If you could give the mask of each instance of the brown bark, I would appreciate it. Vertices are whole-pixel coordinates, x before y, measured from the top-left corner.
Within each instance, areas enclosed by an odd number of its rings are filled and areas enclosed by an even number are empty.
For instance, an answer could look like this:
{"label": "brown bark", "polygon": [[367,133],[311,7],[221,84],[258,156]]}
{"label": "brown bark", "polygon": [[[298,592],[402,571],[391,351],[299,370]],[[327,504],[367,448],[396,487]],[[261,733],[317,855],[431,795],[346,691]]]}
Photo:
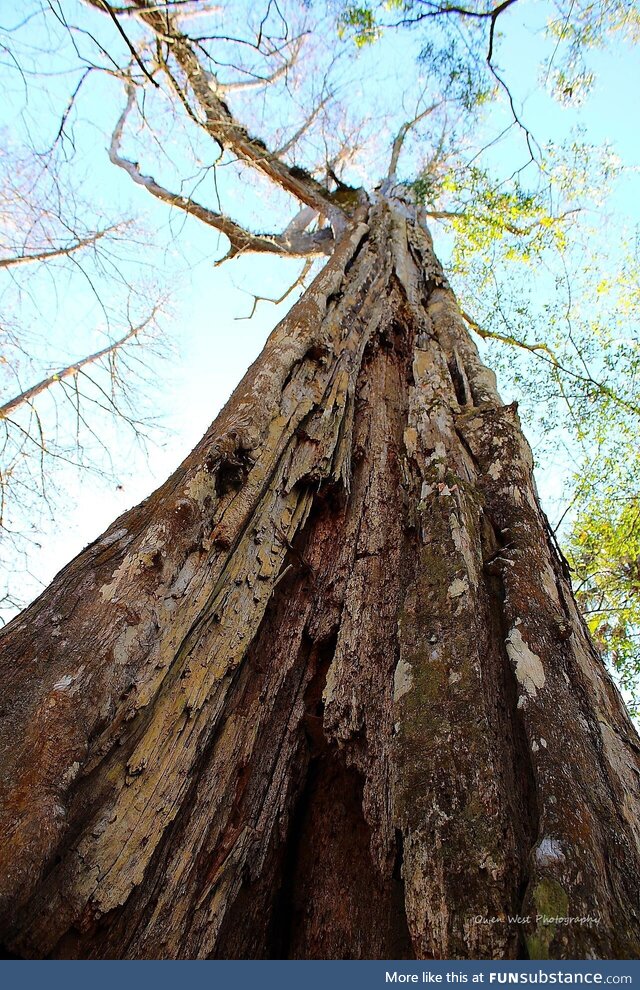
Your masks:
{"label": "brown bark", "polygon": [[[60,574],[39,600],[7,627],[2,639],[2,772],[0,888],[5,945],[17,955],[62,957],[535,958],[634,957],[640,950],[639,741],[577,613],[565,570],[537,501],[530,454],[514,407],[501,404],[492,374],[482,365],[425,232],[406,208],[383,202],[353,222],[320,275],[275,332],[206,436],[162,489],[118,520]],[[586,924],[535,921],[535,916],[600,919]]]}

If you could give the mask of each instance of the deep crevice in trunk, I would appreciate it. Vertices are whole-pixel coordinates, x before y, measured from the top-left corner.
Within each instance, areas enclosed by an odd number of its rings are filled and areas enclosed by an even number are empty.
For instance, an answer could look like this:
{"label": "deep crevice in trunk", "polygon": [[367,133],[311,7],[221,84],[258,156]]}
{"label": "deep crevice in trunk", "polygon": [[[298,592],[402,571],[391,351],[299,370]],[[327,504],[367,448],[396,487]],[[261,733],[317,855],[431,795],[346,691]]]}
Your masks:
{"label": "deep crevice in trunk", "polygon": [[464,374],[456,354],[454,358],[448,362],[448,368],[455,394],[458,404],[462,407],[471,401],[471,397],[468,393],[467,385]]}
{"label": "deep crevice in trunk", "polygon": [[403,884],[398,861],[392,877],[384,878],[377,871],[370,855],[371,831],[363,816],[363,779],[356,769],[345,766],[344,759],[335,746],[327,744],[311,761],[305,786],[291,829],[291,846],[285,861],[279,958],[354,959],[381,958],[401,959],[414,957],[404,911]]}
{"label": "deep crevice in trunk", "polygon": [[[510,797],[511,813],[517,840],[519,877],[516,884],[513,915],[522,914],[522,906],[530,878],[529,859],[539,835],[539,812],[534,771],[529,744],[518,708],[518,683],[506,650],[502,645],[497,673],[496,718],[502,729],[501,750],[507,758],[506,772],[507,790]],[[509,631],[504,615],[505,591],[502,568],[509,565],[502,562],[501,554],[508,554],[508,538],[485,517],[484,521],[484,581],[490,606],[491,639],[498,644],[504,644]],[[528,959],[529,955],[524,937],[520,935],[518,942],[518,958]]]}

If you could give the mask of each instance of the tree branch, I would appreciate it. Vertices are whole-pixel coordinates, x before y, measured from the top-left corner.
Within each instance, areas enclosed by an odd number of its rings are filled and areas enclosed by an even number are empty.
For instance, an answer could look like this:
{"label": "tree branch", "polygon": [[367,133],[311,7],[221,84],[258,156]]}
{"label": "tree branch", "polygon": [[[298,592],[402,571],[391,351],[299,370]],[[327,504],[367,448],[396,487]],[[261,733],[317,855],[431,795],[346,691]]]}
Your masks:
{"label": "tree branch", "polygon": [[274,157],[280,158],[293,148],[313,123],[330,98],[330,94],[322,99],[311,112],[300,126],[291,137],[284,144],[274,151]]}
{"label": "tree branch", "polygon": [[292,229],[291,225],[281,234],[256,234],[249,231],[225,215],[208,208],[188,197],[174,193],[157,183],[153,177],[144,175],[140,170],[138,164],[123,157],[119,150],[125,122],[135,102],[135,88],[130,82],[127,86],[127,102],[113,132],[109,152],[111,162],[124,170],[136,184],[140,185],[156,198],[193,216],[223,233],[230,240],[230,249],[222,261],[244,252],[267,253],[294,256],[308,256],[330,253],[333,243],[333,235],[328,228],[309,234],[299,229]]}
{"label": "tree branch", "polygon": [[75,243],[57,248],[47,249],[29,254],[19,255],[7,258],[0,259],[0,269],[28,263],[50,260],[57,257],[66,256],[94,244],[108,234],[118,229],[120,225],[116,225],[82,238],[78,239]]}
{"label": "tree branch", "polygon": [[504,335],[497,332],[484,329],[468,314],[465,311],[461,311],[462,317],[472,330],[482,339],[493,339],[525,350],[540,356],[539,352],[545,352],[553,365],[563,370],[554,353],[545,343],[529,344],[510,335]]}
{"label": "tree branch", "polygon": [[57,382],[77,374],[85,367],[98,361],[102,358],[111,355],[140,334],[149,324],[157,312],[157,308],[155,306],[150,315],[141,323],[131,327],[127,333],[118,340],[74,363],[67,366],[48,376],[0,406],[0,419],[4,419],[22,405],[31,401]]}
{"label": "tree branch", "polygon": [[316,211],[309,207],[303,207],[292,219],[287,226],[283,234],[284,238],[290,238],[298,235],[304,232],[312,221],[317,215]]}
{"label": "tree branch", "polygon": [[273,84],[279,79],[286,75],[289,70],[296,64],[302,47],[302,43],[304,36],[301,36],[293,48],[291,55],[281,63],[275,71],[268,76],[256,76],[255,78],[224,83],[218,81],[218,93],[223,94],[231,92],[244,91],[264,87]]}
{"label": "tree branch", "polygon": [[[469,217],[467,211],[431,210],[424,210],[424,216],[432,219],[441,220],[451,220]],[[520,227],[504,221],[501,225],[504,230],[516,236],[525,237],[532,233],[534,230],[542,225],[542,220],[537,220],[526,226]],[[555,224],[560,223],[568,217],[580,212],[582,208],[575,208],[566,211],[559,215],[554,217],[544,218],[551,224]]]}
{"label": "tree branch", "polygon": [[313,259],[307,259],[304,264],[302,270],[294,282],[288,286],[286,290],[277,298],[267,297],[262,296],[251,293],[253,297],[253,303],[250,313],[244,317],[236,317],[235,320],[250,320],[253,316],[260,301],[270,302],[275,305],[281,304],[297,287],[303,283],[310,270],[313,263]]}
{"label": "tree branch", "polygon": [[107,13],[130,51],[133,58],[146,78],[151,82],[154,87],[158,88],[159,84],[148,71],[133,44],[119,22],[115,12],[106,0],[96,0],[96,5]]}
{"label": "tree branch", "polygon": [[492,9],[477,11],[455,4],[441,4],[428,2],[424,4],[429,9],[418,14],[412,18],[405,18],[396,22],[394,26],[405,26],[417,23],[425,19],[451,15],[478,20],[489,20],[488,48],[485,60],[490,73],[507,96],[514,122],[524,134],[531,161],[536,161],[534,147],[537,143],[532,133],[520,118],[515,108],[514,99],[509,87],[493,64],[496,25],[499,17],[519,0],[503,0]]}
{"label": "tree branch", "polygon": [[511,335],[506,335],[481,328],[466,312],[461,311],[462,316],[472,330],[483,339],[493,339],[524,350],[530,352],[540,359],[552,365],[555,369],[568,377],[588,386],[618,405],[640,417],[640,407],[623,399],[612,389],[604,383],[592,378],[590,374],[584,375],[579,374],[561,363],[552,349],[545,343],[528,344]]}
{"label": "tree branch", "polygon": [[[162,13],[178,13],[181,18],[205,14],[222,13],[222,7],[216,4],[209,5],[201,0],[159,0],[159,2],[150,2],[147,9]],[[140,10],[136,3],[126,6],[120,6],[110,5],[112,13],[118,16],[139,16]]]}
{"label": "tree branch", "polygon": [[[184,76],[203,115],[200,125],[222,148],[253,167],[300,201],[328,218],[336,235],[346,227],[346,213],[332,201],[329,191],[304,170],[286,164],[267,149],[263,142],[250,136],[245,128],[237,122],[226,103],[220,97],[220,85],[215,75],[204,67],[195,50],[193,42],[179,30],[170,16],[156,10],[144,0],[136,0],[140,19],[158,37],[165,41]],[[102,10],[107,0],[87,0]]]}
{"label": "tree branch", "polygon": [[407,133],[423,119],[442,105],[443,101],[439,101],[418,114],[410,121],[403,124],[393,142],[391,157],[386,181],[390,185],[395,184],[397,168],[400,155]]}
{"label": "tree branch", "polygon": [[489,10],[477,11],[458,5],[451,4],[425,3],[429,10],[421,12],[412,18],[406,18],[396,22],[395,25],[405,26],[417,23],[425,19],[438,17],[452,14],[473,19],[490,19],[490,32],[492,37],[496,21],[502,12],[519,0],[503,0],[497,6]]}

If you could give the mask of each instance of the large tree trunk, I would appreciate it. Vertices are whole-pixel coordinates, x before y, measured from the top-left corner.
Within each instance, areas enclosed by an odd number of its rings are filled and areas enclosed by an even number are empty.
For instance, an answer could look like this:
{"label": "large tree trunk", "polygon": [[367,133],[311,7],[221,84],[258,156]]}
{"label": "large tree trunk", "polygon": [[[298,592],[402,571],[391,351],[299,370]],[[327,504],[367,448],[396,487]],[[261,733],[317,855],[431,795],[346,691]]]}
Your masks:
{"label": "large tree trunk", "polygon": [[501,404],[492,374],[481,364],[425,232],[408,211],[381,202],[350,229],[312,286],[282,322],[204,439],[162,489],[120,519],[66,568],[37,602],[8,626],[2,640],[2,800],[0,884],[5,945],[16,955],[56,957],[537,958],[629,957],[640,954],[640,745],[578,615],[567,574],[535,495],[530,454],[514,407]]}

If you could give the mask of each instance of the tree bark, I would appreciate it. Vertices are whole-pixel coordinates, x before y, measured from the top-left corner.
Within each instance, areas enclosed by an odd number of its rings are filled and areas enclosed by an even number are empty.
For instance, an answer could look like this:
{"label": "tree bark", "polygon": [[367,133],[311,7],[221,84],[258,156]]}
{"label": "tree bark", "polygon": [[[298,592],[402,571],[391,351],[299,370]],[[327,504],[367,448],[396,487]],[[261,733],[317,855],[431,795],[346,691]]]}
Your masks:
{"label": "tree bark", "polygon": [[501,404],[492,374],[483,366],[424,229],[407,206],[383,201],[362,210],[313,284],[280,325],[202,441],[163,487],[116,522],[57,576],[49,588],[2,636],[2,771],[0,887],[3,936],[9,952],[25,956],[147,958],[627,958],[640,953],[640,743],[577,612],[567,571],[536,498],[530,453],[514,406]]}

